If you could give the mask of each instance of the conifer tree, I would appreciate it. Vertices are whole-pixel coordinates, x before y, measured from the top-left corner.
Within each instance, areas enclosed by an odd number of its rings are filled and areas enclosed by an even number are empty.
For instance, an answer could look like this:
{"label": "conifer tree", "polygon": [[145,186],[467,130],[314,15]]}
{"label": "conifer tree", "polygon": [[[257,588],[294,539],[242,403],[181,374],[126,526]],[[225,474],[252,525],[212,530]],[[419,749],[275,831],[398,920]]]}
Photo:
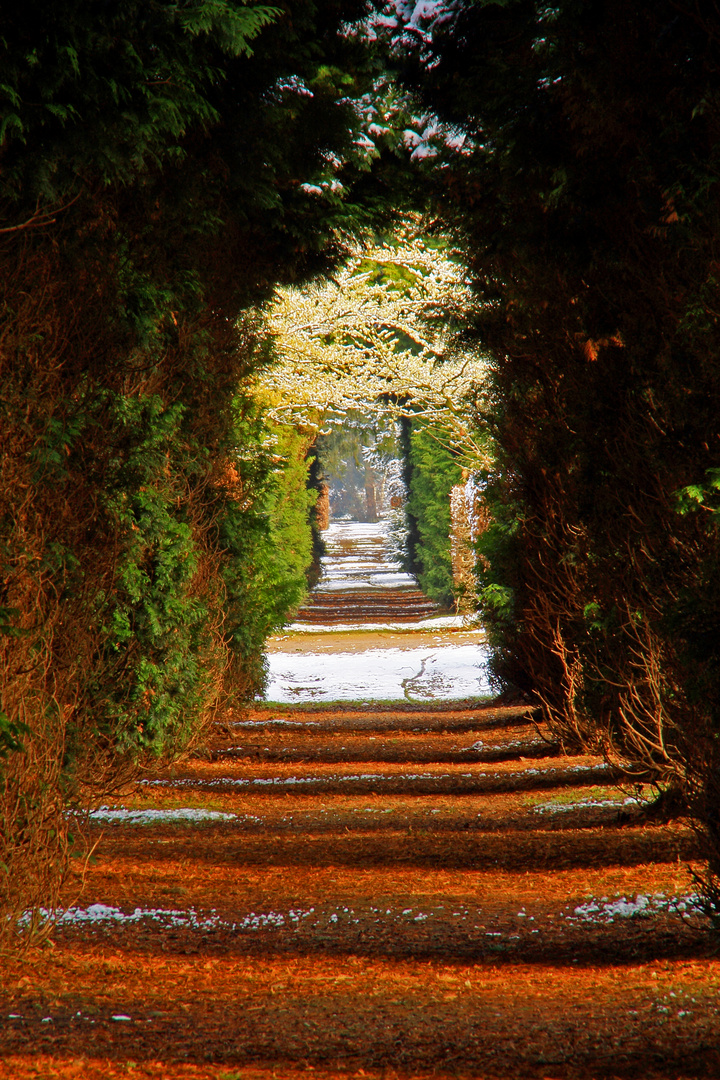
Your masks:
{"label": "conifer tree", "polygon": [[437,6],[430,34],[420,34],[410,78],[444,122],[465,132],[462,150],[438,175],[435,190],[446,219],[463,239],[481,303],[479,329],[492,354],[493,409],[483,417],[496,434],[500,464],[491,488],[496,523],[483,540],[491,567],[485,595],[490,617],[494,611],[500,674],[536,697],[559,735],[618,754],[637,775],[679,786],[705,832],[713,882],[708,893],[717,911],[720,864],[718,762],[720,702],[717,572],[719,545],[714,488],[720,440],[718,285],[715,263],[718,226],[720,30],[708,8],[667,3],[488,1]]}
{"label": "conifer tree", "polygon": [[[51,900],[68,855],[68,800],[85,800],[146,753],[171,756],[197,736],[203,722],[229,694],[252,695],[262,674],[260,652],[264,636],[299,597],[303,540],[294,538],[308,505],[287,506],[285,476],[294,469],[302,498],[302,453],[289,445],[279,450],[251,387],[251,376],[269,357],[252,310],[279,281],[299,280],[337,261],[361,211],[350,197],[354,180],[370,167],[357,101],[372,83],[373,62],[352,25],[365,14],[358,0],[286,0],[276,5],[207,0],[187,5],[153,0],[98,4],[89,0],[29,1],[3,13],[0,70],[0,408],[3,433],[0,461],[0,798],[4,826],[0,843],[0,910]],[[267,556],[279,534],[283,539],[286,565]],[[0,933],[14,925],[1,916]]]}

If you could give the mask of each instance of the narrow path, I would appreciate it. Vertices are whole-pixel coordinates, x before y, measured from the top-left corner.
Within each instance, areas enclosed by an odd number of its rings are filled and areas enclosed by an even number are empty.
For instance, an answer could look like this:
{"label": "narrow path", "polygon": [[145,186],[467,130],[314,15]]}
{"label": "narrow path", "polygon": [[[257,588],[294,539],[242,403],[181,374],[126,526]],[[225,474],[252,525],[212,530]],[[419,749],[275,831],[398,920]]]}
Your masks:
{"label": "narrow path", "polygon": [[655,824],[599,758],[565,756],[522,706],[462,697],[464,684],[449,660],[456,648],[481,650],[476,632],[442,624],[384,622],[370,603],[385,570],[345,548],[338,582],[361,573],[368,578],[362,617],[385,628],[362,632],[357,619],[299,625],[272,643],[275,673],[309,657],[356,657],[344,686],[385,651],[433,653],[451,691],[441,699],[428,683],[409,702],[398,689],[391,701],[363,682],[355,699],[331,702],[329,674],[301,693],[303,677],[284,684],[289,699],[220,718],[203,752],[168,771],[150,774],[95,816],[90,829],[102,840],[81,896],[71,895],[51,948],[5,965],[0,993],[0,1078],[263,1080],[306,1077],[399,1080],[422,1077],[671,1078],[720,1075],[720,962],[709,948],[702,919],[693,909],[686,864],[695,854],[693,835],[683,823]]}
{"label": "narrow path", "polygon": [[381,523],[337,522],[325,532],[327,553],[322,562],[322,579],[305,607],[301,609],[288,635],[281,635],[270,647],[270,681],[267,698],[283,703],[351,700],[404,699],[408,701],[445,701],[465,697],[490,696],[483,631],[465,625],[461,618],[443,615],[420,591],[414,578],[392,560],[385,524]]}
{"label": "narrow path", "polygon": [[376,624],[391,621],[409,624],[436,614],[436,605],[420,591],[414,578],[389,557],[386,532],[383,523],[338,522],[331,524],[324,534],[326,553],[322,561],[323,569],[322,578],[307,603],[298,614],[298,624],[337,626],[362,623]]}

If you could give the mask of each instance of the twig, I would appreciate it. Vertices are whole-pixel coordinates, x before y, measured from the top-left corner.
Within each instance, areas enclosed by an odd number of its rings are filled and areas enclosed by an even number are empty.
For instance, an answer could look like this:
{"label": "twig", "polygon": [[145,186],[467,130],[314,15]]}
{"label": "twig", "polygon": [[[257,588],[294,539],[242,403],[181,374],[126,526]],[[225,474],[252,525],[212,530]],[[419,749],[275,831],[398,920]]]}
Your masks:
{"label": "twig", "polygon": [[75,203],[80,196],[79,192],[71,201],[56,209],[42,212],[39,211],[39,198],[36,205],[36,209],[32,216],[26,221],[18,225],[11,226],[0,228],[0,234],[7,234],[20,231],[31,228],[41,227],[56,223],[56,215],[65,211]]}

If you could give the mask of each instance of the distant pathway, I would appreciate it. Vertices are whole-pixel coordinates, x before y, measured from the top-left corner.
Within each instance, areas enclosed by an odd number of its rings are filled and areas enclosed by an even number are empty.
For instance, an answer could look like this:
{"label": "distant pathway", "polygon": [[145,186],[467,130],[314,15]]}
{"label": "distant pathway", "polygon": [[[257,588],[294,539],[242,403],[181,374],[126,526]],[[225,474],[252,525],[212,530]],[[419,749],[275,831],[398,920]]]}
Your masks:
{"label": "distant pathway", "polygon": [[465,626],[461,617],[439,615],[436,605],[421,592],[414,578],[391,559],[384,523],[349,522],[333,523],[324,533],[327,552],[322,561],[322,577],[297,619],[270,648],[270,678],[266,699],[283,703],[340,700],[447,700],[490,695],[483,635],[479,629]]}
{"label": "distant pathway", "polygon": [[333,523],[323,534],[327,552],[322,561],[322,576],[307,605],[300,610],[297,621],[301,624],[336,626],[363,623],[412,623],[437,614],[437,606],[420,591],[414,578],[389,558],[385,523],[363,523],[350,521]]}

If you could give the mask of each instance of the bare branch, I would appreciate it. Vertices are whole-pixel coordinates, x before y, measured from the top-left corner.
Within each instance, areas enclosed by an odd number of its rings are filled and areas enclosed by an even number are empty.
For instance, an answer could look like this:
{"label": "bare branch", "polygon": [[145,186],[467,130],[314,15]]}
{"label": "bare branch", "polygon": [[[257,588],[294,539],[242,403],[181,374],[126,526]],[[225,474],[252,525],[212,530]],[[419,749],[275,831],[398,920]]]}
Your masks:
{"label": "bare branch", "polygon": [[0,228],[0,234],[6,234],[18,232],[28,229],[44,227],[55,223],[58,215],[64,212],[72,206],[80,196],[79,192],[71,201],[59,207],[49,210],[39,211],[40,202],[39,198],[34,213],[29,219],[22,223],[17,225]]}

